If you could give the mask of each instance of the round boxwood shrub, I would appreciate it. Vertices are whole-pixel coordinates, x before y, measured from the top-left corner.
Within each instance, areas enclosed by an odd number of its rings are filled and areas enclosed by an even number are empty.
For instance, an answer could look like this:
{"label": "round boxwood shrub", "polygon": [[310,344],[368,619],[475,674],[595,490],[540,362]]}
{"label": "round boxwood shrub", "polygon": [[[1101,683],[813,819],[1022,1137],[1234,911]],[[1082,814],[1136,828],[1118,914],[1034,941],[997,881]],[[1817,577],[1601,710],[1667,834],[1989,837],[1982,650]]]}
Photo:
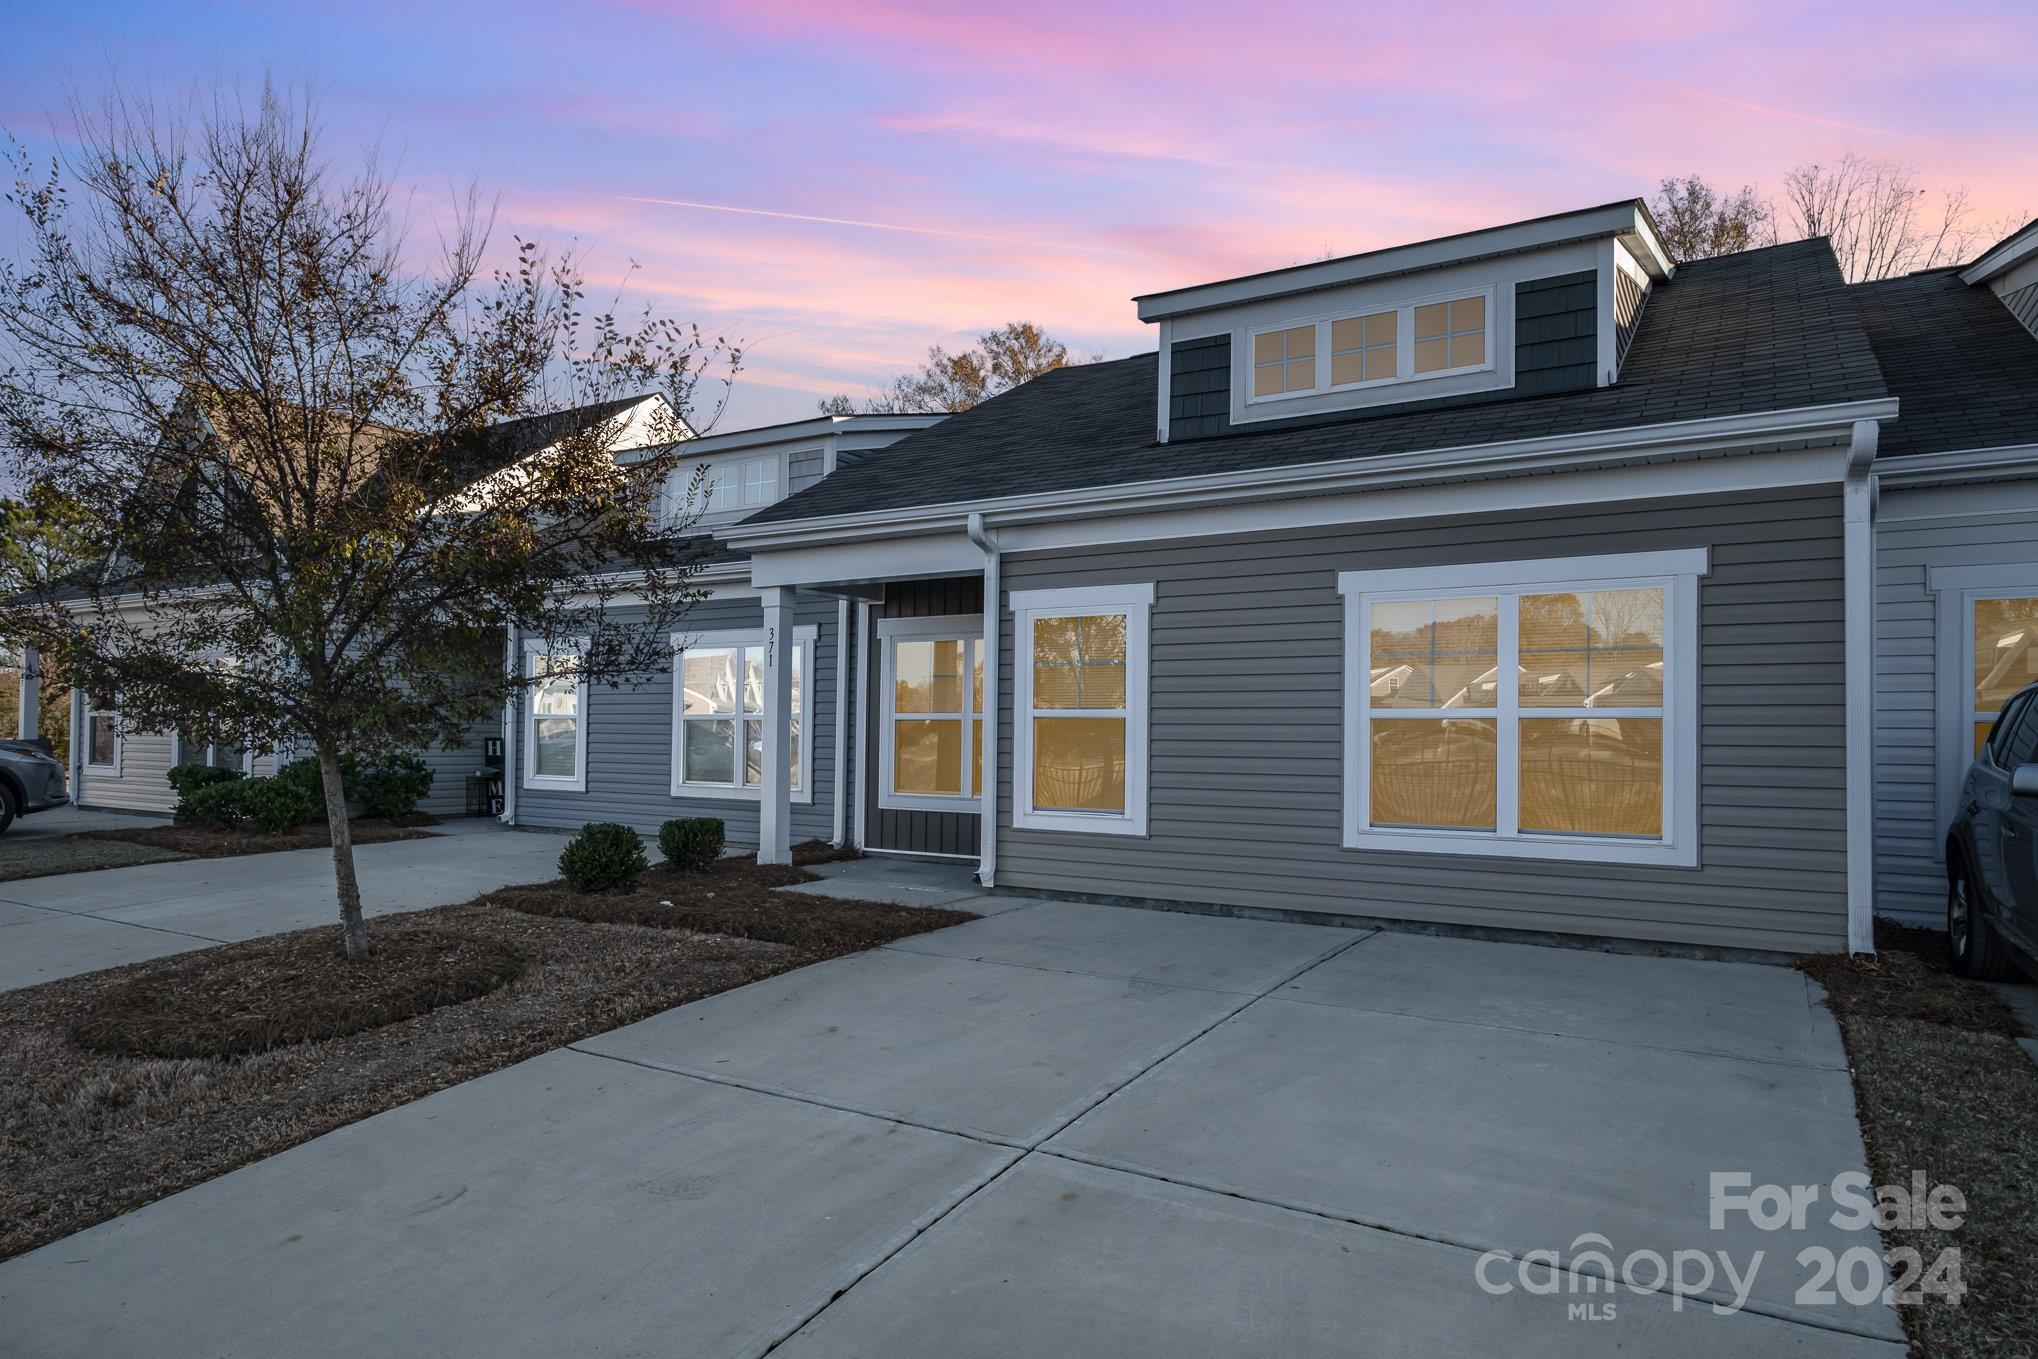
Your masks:
{"label": "round boxwood shrub", "polygon": [[231,779],[206,781],[198,786],[180,802],[182,818],[190,822],[222,829],[235,829],[245,817],[246,812],[243,800],[243,789],[247,781],[235,774]]}
{"label": "round boxwood shrub", "polygon": [[178,797],[172,812],[179,821],[199,820],[194,805],[194,797],[200,789],[241,780],[242,774],[237,770],[198,763],[187,763],[172,767],[165,776]]}
{"label": "round boxwood shrub", "polygon": [[236,786],[239,813],[256,831],[266,834],[278,834],[314,820],[323,808],[323,802],[306,796],[299,786],[275,777],[257,777],[244,780]]}
{"label": "round boxwood shrub", "polygon": [[[314,754],[290,760],[277,768],[276,778],[322,806],[324,802],[323,782],[318,760]],[[342,757],[343,784],[348,797],[352,796],[356,762],[352,755]]]}
{"label": "round boxwood shrub", "polygon": [[641,839],[630,827],[618,823],[594,822],[586,825],[569,841],[559,859],[560,872],[574,889],[581,892],[605,891],[634,886],[638,877],[648,866]]}
{"label": "round boxwood shrub", "polygon": [[434,776],[421,757],[413,753],[399,752],[363,761],[355,772],[350,797],[358,797],[366,815],[381,817],[409,815],[430,791]]}
{"label": "round boxwood shrub", "polygon": [[659,835],[659,847],[666,860],[682,869],[702,868],[712,863],[722,854],[725,841],[725,824],[720,818],[690,817],[667,820],[662,824]]}

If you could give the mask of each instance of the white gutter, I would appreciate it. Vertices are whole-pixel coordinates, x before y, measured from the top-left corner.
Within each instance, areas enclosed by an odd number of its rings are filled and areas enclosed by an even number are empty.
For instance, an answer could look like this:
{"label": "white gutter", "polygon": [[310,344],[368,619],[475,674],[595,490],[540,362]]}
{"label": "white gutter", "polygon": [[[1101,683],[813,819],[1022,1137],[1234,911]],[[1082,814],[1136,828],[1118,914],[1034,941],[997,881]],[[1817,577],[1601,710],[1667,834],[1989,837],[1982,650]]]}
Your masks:
{"label": "white gutter", "polygon": [[993,526],[1137,513],[1195,505],[1366,490],[1407,483],[1583,469],[1647,457],[1726,453],[1753,442],[1793,442],[1823,436],[1845,439],[1857,421],[1895,419],[1896,399],[1876,400],[1369,457],[1115,484],[1091,489],[1065,489],[990,499],[821,516],[805,520],[729,526],[716,535],[739,550],[750,551],[962,531],[971,512]]}
{"label": "white gutter", "polygon": [[846,747],[848,704],[847,693],[849,638],[849,600],[845,597],[838,600],[835,685],[833,822],[831,843],[838,848],[845,843],[847,771],[849,759]]}
{"label": "white gutter", "polygon": [[859,600],[856,606],[856,626],[857,670],[855,684],[856,750],[856,777],[854,811],[854,846],[861,851],[866,845],[867,805],[872,784],[866,773],[868,753],[868,734],[871,729],[869,718],[868,700],[870,666],[868,656],[864,654],[865,641],[870,635],[870,604]]}
{"label": "white gutter", "polygon": [[1874,954],[1874,655],[1874,581],[1875,575],[1874,486],[1870,476],[1879,440],[1879,425],[1865,418],[1853,426],[1843,484],[1845,739],[1845,825],[1848,947],[1851,953]]}
{"label": "white gutter", "polygon": [[980,861],[977,877],[979,884],[987,889],[995,886],[999,786],[997,760],[998,738],[998,716],[1000,712],[999,663],[1002,612],[1001,557],[995,535],[986,530],[982,514],[972,513],[967,520],[968,537],[984,554],[983,579],[984,601],[983,610],[984,692],[988,699],[989,714],[982,720],[982,786],[980,790]]}
{"label": "white gutter", "polygon": [[1876,469],[1876,478],[1883,486],[1895,488],[1928,484],[1986,480],[1994,476],[2038,475],[2038,444],[2021,444],[1977,449],[1951,450],[1903,457],[1899,460],[1886,460]]}

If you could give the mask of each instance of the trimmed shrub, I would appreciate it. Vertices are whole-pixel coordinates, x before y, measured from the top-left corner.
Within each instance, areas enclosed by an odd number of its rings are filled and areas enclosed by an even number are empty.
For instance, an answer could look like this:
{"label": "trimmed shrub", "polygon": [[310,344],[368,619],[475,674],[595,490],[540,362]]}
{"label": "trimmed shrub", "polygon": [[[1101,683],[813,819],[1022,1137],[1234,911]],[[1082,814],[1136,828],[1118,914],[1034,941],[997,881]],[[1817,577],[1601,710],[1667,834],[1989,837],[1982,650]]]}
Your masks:
{"label": "trimmed shrub", "polygon": [[725,842],[725,824],[720,818],[691,817],[668,820],[662,824],[659,834],[659,847],[666,860],[681,869],[702,868],[714,862],[722,853]]}
{"label": "trimmed shrub", "polygon": [[586,825],[568,843],[559,859],[559,870],[574,889],[581,892],[605,891],[634,886],[638,876],[649,866],[641,839],[630,827],[618,823],[594,822]]}
{"label": "trimmed shrub", "polygon": [[178,796],[172,812],[179,821],[199,820],[194,805],[194,797],[200,789],[240,780],[242,776],[241,771],[198,763],[187,763],[172,767],[165,777]]}
{"label": "trimmed shrub", "polygon": [[205,781],[180,802],[182,819],[222,829],[234,829],[244,818],[243,788],[247,781],[235,774],[231,779]]}
{"label": "trimmed shrub", "polygon": [[[322,808],[324,804],[323,782],[317,755],[307,755],[286,762],[277,769],[276,776],[279,780],[295,788]],[[348,754],[341,757],[343,796],[349,802],[356,801],[359,762],[355,756]]]}
{"label": "trimmed shrub", "polygon": [[278,834],[317,819],[323,808],[323,801],[307,797],[298,785],[274,777],[248,778],[237,786],[239,812],[255,830],[264,834]]}
{"label": "trimmed shrub", "polygon": [[400,752],[362,762],[355,773],[349,797],[358,797],[366,816],[393,817],[410,814],[430,791],[434,776],[421,757],[415,754]]}

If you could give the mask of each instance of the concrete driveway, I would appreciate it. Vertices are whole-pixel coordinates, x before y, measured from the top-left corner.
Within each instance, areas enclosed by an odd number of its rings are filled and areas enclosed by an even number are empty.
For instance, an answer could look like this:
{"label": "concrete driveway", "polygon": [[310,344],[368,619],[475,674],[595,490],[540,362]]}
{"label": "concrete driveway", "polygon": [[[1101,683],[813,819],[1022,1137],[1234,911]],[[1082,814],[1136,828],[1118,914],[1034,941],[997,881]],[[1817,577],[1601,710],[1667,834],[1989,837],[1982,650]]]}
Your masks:
{"label": "concrete driveway", "polygon": [[[1749,1171],[1755,1183],[1822,1184],[1864,1163],[1837,1031],[1796,972],[1001,898],[999,915],[727,992],[424,1098],[0,1266],[0,1351],[57,1355],[263,1354],[952,1356],[956,1355],[1771,1354],[1900,1356],[1901,1331],[1890,1308],[1799,1303],[1799,1250],[1879,1246],[1872,1233],[1708,1227],[1709,1172]],[[1756,1272],[1741,1309],[1723,1282],[1684,1298],[1602,1283],[1592,1248],[1619,1262],[1700,1250]],[[1571,1274],[1485,1255],[1549,1251]]]}
{"label": "concrete driveway", "polygon": [[[226,942],[332,922],[338,916],[331,853],[323,848],[216,859],[195,859],[0,882],[0,991]],[[551,835],[512,832],[489,820],[449,821],[431,838],[355,847],[365,912],[372,915],[461,902],[504,885],[553,879],[563,840]]]}

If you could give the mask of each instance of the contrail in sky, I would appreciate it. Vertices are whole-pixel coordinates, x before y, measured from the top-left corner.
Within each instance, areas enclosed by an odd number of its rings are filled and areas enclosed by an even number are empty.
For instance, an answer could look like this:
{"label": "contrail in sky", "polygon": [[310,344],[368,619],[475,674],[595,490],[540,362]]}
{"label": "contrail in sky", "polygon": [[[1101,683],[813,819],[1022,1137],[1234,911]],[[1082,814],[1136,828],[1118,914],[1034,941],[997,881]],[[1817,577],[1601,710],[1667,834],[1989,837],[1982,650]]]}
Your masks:
{"label": "contrail in sky", "polygon": [[680,200],[630,195],[620,195],[624,201],[726,213],[894,232],[1027,246],[1100,255],[1124,255],[1124,251],[1056,242],[906,225]]}

